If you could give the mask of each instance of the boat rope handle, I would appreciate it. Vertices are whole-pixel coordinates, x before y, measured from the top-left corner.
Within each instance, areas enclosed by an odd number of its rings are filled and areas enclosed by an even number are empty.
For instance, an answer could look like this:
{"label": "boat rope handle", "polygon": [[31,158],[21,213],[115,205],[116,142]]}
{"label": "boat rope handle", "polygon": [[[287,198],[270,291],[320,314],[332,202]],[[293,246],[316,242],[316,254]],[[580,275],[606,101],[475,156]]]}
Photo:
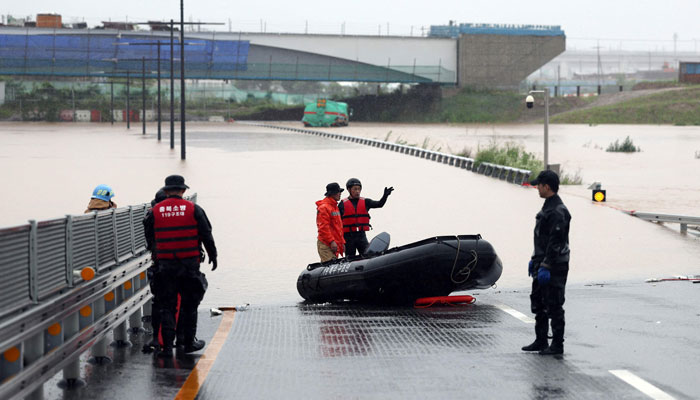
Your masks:
{"label": "boat rope handle", "polygon": [[[475,267],[478,260],[478,254],[475,250],[471,250],[470,252],[473,258],[469,263],[463,267],[455,274],[455,270],[459,256],[461,245],[461,241],[458,236],[455,236],[457,239],[456,257],[455,258],[450,276],[453,283],[458,284],[463,283],[468,280],[471,273],[473,267]],[[464,274],[465,278],[459,281],[455,279],[455,276],[459,276]]]}

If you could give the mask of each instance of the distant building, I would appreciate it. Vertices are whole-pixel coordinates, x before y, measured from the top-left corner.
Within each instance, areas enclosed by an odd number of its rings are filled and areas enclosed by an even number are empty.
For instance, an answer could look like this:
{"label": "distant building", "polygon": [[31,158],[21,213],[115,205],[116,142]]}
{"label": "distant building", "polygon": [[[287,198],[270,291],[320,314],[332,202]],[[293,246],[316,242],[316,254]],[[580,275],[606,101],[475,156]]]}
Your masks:
{"label": "distant building", "polygon": [[679,62],[679,73],[678,78],[679,82],[684,83],[700,83],[700,62]]}
{"label": "distant building", "polygon": [[102,21],[103,27],[103,29],[112,29],[116,30],[133,31],[135,30],[135,25],[137,24],[125,22],[120,22]]}
{"label": "distant building", "polygon": [[36,23],[36,27],[43,28],[62,28],[62,19],[61,15],[57,14],[37,14]]}
{"label": "distant building", "polygon": [[29,22],[29,18],[16,18],[10,15],[7,15],[6,20],[6,25],[11,26],[16,26],[23,27],[28,20]]}

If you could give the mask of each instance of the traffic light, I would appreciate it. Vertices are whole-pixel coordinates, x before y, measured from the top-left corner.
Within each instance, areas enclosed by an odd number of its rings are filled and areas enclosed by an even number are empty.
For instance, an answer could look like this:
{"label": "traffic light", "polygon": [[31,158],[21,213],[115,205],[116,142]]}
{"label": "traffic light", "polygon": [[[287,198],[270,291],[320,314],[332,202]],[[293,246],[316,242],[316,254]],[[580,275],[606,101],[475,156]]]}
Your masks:
{"label": "traffic light", "polygon": [[592,201],[597,202],[605,202],[606,200],[606,191],[604,190],[599,189],[595,189],[593,190],[592,191]]}

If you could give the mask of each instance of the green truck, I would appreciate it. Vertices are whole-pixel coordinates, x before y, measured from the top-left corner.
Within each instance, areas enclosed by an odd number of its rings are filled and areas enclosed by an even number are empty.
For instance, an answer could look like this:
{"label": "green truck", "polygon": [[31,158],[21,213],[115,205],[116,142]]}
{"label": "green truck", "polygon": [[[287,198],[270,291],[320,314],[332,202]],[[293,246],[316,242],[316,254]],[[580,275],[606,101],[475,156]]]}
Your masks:
{"label": "green truck", "polygon": [[305,127],[317,127],[340,126],[348,126],[349,122],[349,116],[347,103],[331,101],[324,99],[319,99],[314,103],[310,103],[305,106],[304,115],[302,121]]}

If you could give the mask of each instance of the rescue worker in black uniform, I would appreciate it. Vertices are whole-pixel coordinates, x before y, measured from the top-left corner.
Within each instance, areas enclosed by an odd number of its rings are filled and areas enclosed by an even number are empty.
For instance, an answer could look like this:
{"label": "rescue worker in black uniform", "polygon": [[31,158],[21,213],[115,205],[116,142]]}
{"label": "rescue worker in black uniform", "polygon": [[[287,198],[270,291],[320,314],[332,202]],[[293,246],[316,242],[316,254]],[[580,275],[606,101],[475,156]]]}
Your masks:
{"label": "rescue worker in black uniform", "polygon": [[163,345],[157,356],[170,357],[173,353],[173,344],[176,334],[175,314],[177,305],[177,294],[181,297],[180,311],[178,325],[182,331],[183,343],[177,343],[178,350],[187,353],[201,350],[206,342],[196,339],[197,319],[197,308],[207,288],[206,276],[199,271],[200,257],[200,243],[205,246],[213,272],[217,267],[217,251],[211,231],[212,227],[203,209],[199,206],[182,198],[187,186],[183,177],[178,175],[171,175],[166,178],[164,188],[167,198],[154,206],[144,220],[145,234],[148,247],[155,250],[154,257],[158,264],[158,280],[160,299],[160,321],[163,340]]}
{"label": "rescue worker in black uniform", "polygon": [[[148,353],[156,351],[160,348],[158,337],[160,332],[160,320],[161,298],[159,281],[160,275],[157,260],[153,256],[152,264],[146,271],[152,296],[152,303],[150,321],[153,331],[153,337],[151,341],[143,346],[143,352]],[[167,195],[163,189],[159,189],[151,202],[151,209],[158,203],[166,199]],[[155,254],[154,242],[147,242],[147,250]],[[146,217],[144,217],[144,225],[145,221]]]}
{"label": "rescue worker in black uniform", "polygon": [[370,230],[371,226],[369,222],[370,218],[368,211],[372,208],[382,208],[386,202],[388,197],[394,189],[393,187],[385,187],[382,198],[378,201],[367,198],[360,197],[362,185],[359,179],[352,178],[347,181],[346,186],[349,193],[349,197],[341,201],[338,206],[342,218],[345,243],[345,253],[346,257],[351,257],[356,255],[356,250],[360,255],[364,254],[369,244],[366,235],[366,231]]}
{"label": "rescue worker in black uniform", "polygon": [[[564,340],[565,321],[563,305],[565,301],[565,288],[568,274],[570,253],[568,236],[569,232],[571,216],[568,210],[557,193],[559,186],[559,176],[551,170],[544,170],[530,184],[537,187],[540,197],[545,199],[544,205],[536,217],[536,225],[534,231],[534,250],[528,268],[528,274],[532,277],[531,310],[535,315],[535,330],[536,338],[534,342],[522,348],[523,351],[537,351],[542,355],[552,355],[563,354],[564,348],[563,344]],[[552,342],[548,344],[548,333],[551,320]]]}

